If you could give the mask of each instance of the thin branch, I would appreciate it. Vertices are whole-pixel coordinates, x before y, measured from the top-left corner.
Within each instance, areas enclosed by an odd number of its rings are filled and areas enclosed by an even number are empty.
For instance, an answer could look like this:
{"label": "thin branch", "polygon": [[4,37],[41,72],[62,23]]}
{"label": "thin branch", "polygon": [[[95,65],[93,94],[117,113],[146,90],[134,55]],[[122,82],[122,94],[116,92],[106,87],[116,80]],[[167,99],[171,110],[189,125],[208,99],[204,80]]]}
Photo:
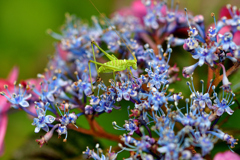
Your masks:
{"label": "thin branch", "polygon": [[149,35],[143,32],[144,33],[139,33],[141,38],[147,43],[149,44],[149,46],[153,49],[155,54],[159,53],[158,52],[158,49],[156,44],[155,43],[150,37]]}
{"label": "thin branch", "polygon": [[[215,76],[216,74],[216,77],[213,82],[213,86],[214,85],[217,87],[220,82],[222,81],[223,75],[219,75],[220,71],[221,70],[216,69]],[[240,66],[240,63],[235,63],[234,66],[233,66],[227,70],[226,75],[227,76],[231,75],[231,74],[237,70]],[[213,92],[212,88],[209,93],[211,95],[212,91]]]}
{"label": "thin branch", "polygon": [[212,78],[213,80],[214,71],[211,66],[208,66],[208,77],[207,84],[207,88],[209,88],[210,82]]}
{"label": "thin branch", "polygon": [[90,129],[90,130],[82,128],[77,128],[73,125],[72,124],[68,125],[69,128],[81,133],[89,135],[96,137],[103,138],[110,140],[117,141],[117,142],[121,142],[120,138],[119,137],[119,136],[105,132],[106,131],[102,132],[94,132],[94,131]]}
{"label": "thin branch", "polygon": [[86,117],[92,131],[93,129],[94,133],[96,130],[93,123],[93,117],[90,115],[86,115]]}
{"label": "thin branch", "polygon": [[93,125],[96,127],[97,131],[103,132],[104,130],[97,122],[96,120],[93,120]]}

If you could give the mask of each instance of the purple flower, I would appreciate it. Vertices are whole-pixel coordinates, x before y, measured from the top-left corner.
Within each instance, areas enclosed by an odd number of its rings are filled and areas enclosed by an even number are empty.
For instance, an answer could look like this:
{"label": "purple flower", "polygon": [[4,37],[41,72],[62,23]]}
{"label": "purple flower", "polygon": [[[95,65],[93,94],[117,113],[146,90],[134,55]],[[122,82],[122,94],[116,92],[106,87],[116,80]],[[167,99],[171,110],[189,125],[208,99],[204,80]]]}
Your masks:
{"label": "purple flower", "polygon": [[51,138],[55,129],[60,126],[58,125],[60,124],[56,124],[53,128],[42,137],[40,138],[42,139],[38,139],[37,138],[36,143],[37,141],[41,148],[43,145],[43,144],[47,143]]}
{"label": "purple flower", "polygon": [[90,115],[93,114],[93,107],[89,105],[86,105],[85,109],[85,113],[86,115]]}
{"label": "purple flower", "polygon": [[133,121],[133,119],[129,119],[129,121],[125,121],[124,127],[127,131],[131,131],[127,134],[129,135],[133,135],[134,132],[138,130],[138,126],[136,125],[138,122],[138,121],[134,119]]}
{"label": "purple flower", "polygon": [[222,84],[221,88],[226,91],[230,91],[231,90],[230,86],[231,84],[228,79],[226,73],[226,71],[224,65],[223,66],[220,62],[220,66],[222,67],[223,71],[223,77],[222,82],[223,86]]}
{"label": "purple flower", "polygon": [[194,71],[198,65],[198,63],[195,64],[188,67],[184,67],[182,73],[185,78],[188,78],[193,75]]}

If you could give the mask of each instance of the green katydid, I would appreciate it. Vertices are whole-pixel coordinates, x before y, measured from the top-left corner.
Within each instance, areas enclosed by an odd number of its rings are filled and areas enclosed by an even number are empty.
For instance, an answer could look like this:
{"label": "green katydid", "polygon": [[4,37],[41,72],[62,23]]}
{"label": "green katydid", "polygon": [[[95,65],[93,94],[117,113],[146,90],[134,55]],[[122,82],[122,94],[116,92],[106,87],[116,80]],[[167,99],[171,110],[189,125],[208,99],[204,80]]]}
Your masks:
{"label": "green katydid", "polygon": [[[114,55],[111,55],[106,52],[101,48],[97,45],[95,41],[92,41],[91,44],[93,52],[94,60],[95,61],[89,60],[89,70],[91,83],[92,89],[93,90],[92,80],[91,75],[90,63],[94,63],[96,66],[97,72],[99,77],[99,73],[109,73],[113,72],[113,77],[115,82],[115,72],[120,71],[126,70],[127,69],[131,74],[133,77],[130,67],[132,67],[135,71],[137,68],[137,60],[134,54],[133,53],[134,59],[135,60],[121,60],[117,59]],[[102,64],[103,63],[96,62],[95,55],[94,51],[93,44],[99,49],[108,57],[110,61]],[[101,65],[100,66],[98,69],[97,65]]]}
{"label": "green katydid", "polygon": [[[118,33],[115,28],[110,25],[108,21],[104,18],[104,19],[111,28],[113,29],[123,42],[134,58],[134,60],[124,60],[126,59],[121,60],[117,59],[114,55],[111,55],[109,54],[96,44],[95,40],[91,42],[92,49],[93,53],[94,61],[90,60],[89,59],[88,66],[89,64],[89,69],[91,84],[92,89],[93,91],[93,87],[91,75],[90,63],[94,63],[95,64],[98,75],[99,77],[99,73],[109,73],[113,72],[113,77],[116,84],[115,76],[115,72],[120,71],[126,70],[127,69],[131,74],[133,77],[132,71],[131,73],[130,67],[132,67],[135,71],[137,68],[137,60],[135,56],[131,51],[131,50],[124,40]],[[102,64],[96,61],[95,56],[93,45],[93,44],[100,50],[105,54],[110,61]],[[102,17],[104,17],[91,0],[89,0]],[[99,69],[98,69],[97,65],[100,65]]]}

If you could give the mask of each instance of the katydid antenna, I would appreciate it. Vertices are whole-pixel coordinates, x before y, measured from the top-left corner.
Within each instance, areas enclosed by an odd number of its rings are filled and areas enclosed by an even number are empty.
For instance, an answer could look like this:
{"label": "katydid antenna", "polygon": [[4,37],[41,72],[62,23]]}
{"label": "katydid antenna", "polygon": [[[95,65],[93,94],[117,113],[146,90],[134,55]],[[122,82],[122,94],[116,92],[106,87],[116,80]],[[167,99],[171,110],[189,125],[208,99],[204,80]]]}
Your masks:
{"label": "katydid antenna", "polygon": [[105,17],[104,15],[103,17],[103,15],[98,9],[95,5],[91,0],[89,0],[90,2],[93,6],[103,18],[106,23],[110,26],[112,30],[114,30],[115,33],[119,36],[122,41],[126,46],[127,48],[130,52],[134,58],[135,61],[137,61],[137,60],[134,54],[131,50],[129,46],[127,45],[125,41],[117,31],[116,28],[111,25]]}

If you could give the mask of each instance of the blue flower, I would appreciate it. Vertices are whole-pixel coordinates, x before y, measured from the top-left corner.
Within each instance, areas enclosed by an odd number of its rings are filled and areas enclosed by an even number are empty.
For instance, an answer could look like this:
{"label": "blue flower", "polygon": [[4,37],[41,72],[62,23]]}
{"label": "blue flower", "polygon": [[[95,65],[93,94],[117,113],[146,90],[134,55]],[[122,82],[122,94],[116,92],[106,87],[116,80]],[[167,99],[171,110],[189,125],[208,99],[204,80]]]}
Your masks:
{"label": "blue flower", "polygon": [[163,92],[159,92],[156,90],[157,91],[153,91],[152,95],[150,95],[150,97],[148,99],[150,104],[154,105],[152,106],[155,111],[159,110],[162,106],[163,104],[167,104],[167,99],[164,94]]}
{"label": "blue flower", "polygon": [[104,111],[108,113],[110,113],[112,110],[114,106],[112,105],[116,102],[113,100],[114,101],[109,101],[106,99],[100,99],[102,100],[98,103],[100,104],[93,109],[97,112],[101,112]]}
{"label": "blue flower", "polygon": [[82,80],[78,78],[78,77],[77,75],[78,81],[73,83],[72,87],[76,90],[78,90],[78,98],[79,100],[83,98],[83,93],[87,96],[89,96],[92,92],[91,83],[88,82],[88,77],[87,73],[83,73],[85,74],[82,74]]}
{"label": "blue flower", "polygon": [[212,40],[216,41],[216,34],[217,36],[216,28],[210,27],[209,31],[208,29],[209,33],[210,34],[208,34],[211,39]]}
{"label": "blue flower", "polygon": [[233,51],[237,49],[237,45],[231,40],[233,40],[233,36],[230,32],[226,32],[226,33],[223,34],[225,35],[218,34],[219,37],[221,41],[220,40],[220,44],[221,44],[224,51],[226,52],[231,51],[229,52],[233,53]]}
{"label": "blue flower", "polygon": [[210,131],[206,132],[209,133],[219,138],[224,141],[226,141],[229,145],[230,143],[230,147],[233,148],[234,148],[235,144],[237,144],[238,139],[236,139],[232,136],[221,131],[222,130],[217,129],[214,131]]}
{"label": "blue flower", "polygon": [[111,147],[112,148],[111,146],[107,154],[106,153],[106,157],[103,153],[101,148],[99,148],[99,144],[96,144],[97,153],[94,152],[94,149],[91,150],[87,147],[86,151],[83,152],[83,154],[87,155],[88,160],[89,158],[93,158],[95,160],[113,160],[117,159],[117,157],[118,153],[119,153],[123,150],[120,150],[120,151],[116,153],[111,151]]}
{"label": "blue flower", "polygon": [[214,63],[212,62],[218,60],[217,54],[216,56],[215,53],[213,52],[215,52],[217,48],[215,47],[209,48],[211,49],[199,47],[194,50],[195,51],[192,57],[195,59],[199,59],[198,65],[201,66],[205,63],[203,62],[207,62],[209,65],[213,66]]}
{"label": "blue flower", "polygon": [[61,117],[60,121],[62,125],[67,126],[70,122],[69,117],[66,115],[65,115]]}
{"label": "blue flower", "polygon": [[138,131],[138,126],[136,124],[139,122],[137,120],[133,119],[129,119],[129,121],[125,121],[124,127],[127,131],[131,131],[127,134],[129,135],[133,135],[133,134],[137,129]]}
{"label": "blue flower", "polygon": [[93,107],[89,105],[86,105],[85,109],[85,113],[86,115],[90,115],[93,114]]}
{"label": "blue flower", "polygon": [[225,98],[228,98],[228,93],[224,99],[223,97],[222,99],[221,102],[217,96],[216,99],[213,101],[215,102],[213,106],[213,109],[215,109],[217,115],[220,116],[225,112],[226,112],[230,115],[232,115],[234,111],[229,107],[235,103],[233,102],[232,102],[234,95],[235,94],[229,93],[232,94],[230,101],[229,101],[226,99]]}
{"label": "blue flower", "polygon": [[[69,109],[70,107],[68,103],[64,102],[61,106],[64,111],[64,113],[62,114],[59,108],[58,106],[58,108],[61,115],[61,118],[59,120],[61,123],[61,125],[66,126],[71,123],[74,124],[75,124],[78,117],[74,112],[70,113],[69,114]],[[81,115],[84,113],[80,113],[77,115]]]}
{"label": "blue flower", "polygon": [[55,117],[54,117],[50,115],[45,116],[46,114],[47,108],[45,111],[41,108],[38,108],[36,109],[37,111],[38,118],[34,118],[32,125],[36,126],[35,131],[35,133],[38,133],[39,132],[41,128],[45,131],[48,132],[49,130],[49,128],[47,124],[50,124],[54,122],[55,121]]}
{"label": "blue flower", "polygon": [[40,93],[37,89],[36,91],[36,88],[33,88],[33,90],[39,97],[40,95],[41,100],[44,102],[49,102],[47,101],[52,102],[54,102],[55,98],[54,97],[54,93],[56,93],[57,89],[57,87],[51,88],[51,84],[49,84],[44,82],[40,84],[41,86],[41,91]]}
{"label": "blue flower", "polygon": [[80,47],[81,45],[81,43],[82,37],[79,37],[73,36],[68,38],[64,38],[61,40],[61,44],[63,45],[61,45],[63,50],[70,50],[71,52],[71,49],[75,49]]}
{"label": "blue flower", "polygon": [[148,13],[144,18],[144,22],[147,27],[152,27],[150,28],[156,29],[160,26],[159,25],[157,21],[157,16],[152,12]]}
{"label": "blue flower", "polygon": [[157,151],[161,153],[165,153],[165,159],[170,159],[168,160],[173,159],[178,159],[179,150],[178,145],[177,143],[169,143],[164,146],[159,147],[157,150]]}
{"label": "blue flower", "polygon": [[72,113],[68,114],[69,120],[70,123],[75,124],[78,117],[77,116],[73,111]]}
{"label": "blue flower", "polygon": [[67,136],[68,132],[67,131],[67,127],[65,126],[59,126],[57,130],[59,137],[63,134],[65,134],[65,139],[62,141],[65,142],[67,141]]}
{"label": "blue flower", "polygon": [[16,92],[11,94],[8,89],[8,86],[6,85],[4,85],[5,90],[6,89],[9,96],[7,96],[5,92],[0,92],[1,95],[6,97],[6,98],[12,105],[12,107],[16,109],[20,107],[29,107],[29,103],[26,100],[30,98],[32,95],[30,94],[26,95],[27,93],[27,91],[23,89],[22,85],[20,83],[19,85],[19,89],[16,88],[16,85],[14,85],[14,91]]}
{"label": "blue flower", "polygon": [[196,143],[192,143],[193,145],[201,147],[202,151],[202,156],[204,156],[210,152],[213,148],[214,147],[213,140],[208,137],[205,135],[200,136],[200,133],[199,132],[195,132],[194,137],[196,142],[198,143],[194,144]]}
{"label": "blue flower", "polygon": [[192,50],[198,47],[199,45],[197,40],[193,38],[190,38],[186,39],[184,43],[188,46],[188,50]]}
{"label": "blue flower", "polygon": [[111,31],[111,30],[107,32],[102,35],[102,40],[106,42],[107,44],[111,42],[112,43],[116,42],[120,40],[119,36],[117,35],[115,31]]}
{"label": "blue flower", "polygon": [[122,96],[125,100],[129,101],[130,99],[130,93],[133,91],[129,88],[122,87],[120,88],[116,87],[117,91],[117,99],[115,100],[120,101],[122,100]]}

